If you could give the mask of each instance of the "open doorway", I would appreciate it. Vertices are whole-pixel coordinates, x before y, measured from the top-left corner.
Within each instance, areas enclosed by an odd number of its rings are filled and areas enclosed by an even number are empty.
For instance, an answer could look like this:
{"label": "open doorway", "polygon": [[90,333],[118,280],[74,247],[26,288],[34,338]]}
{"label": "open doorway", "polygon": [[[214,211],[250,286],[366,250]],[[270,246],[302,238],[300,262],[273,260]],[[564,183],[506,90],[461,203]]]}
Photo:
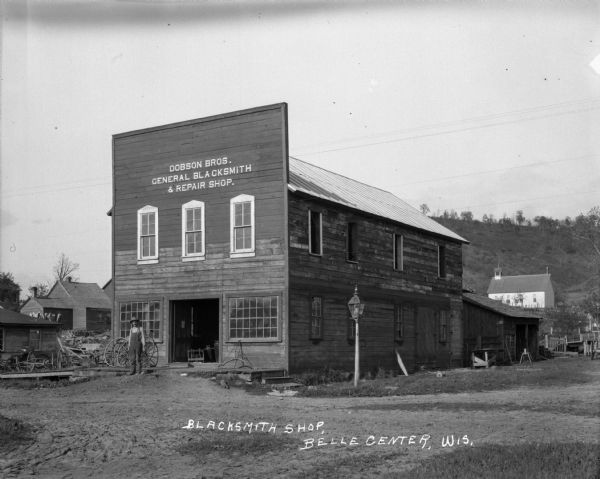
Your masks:
{"label": "open doorway", "polygon": [[205,362],[218,362],[219,356],[218,348],[219,340],[219,327],[220,317],[219,298],[213,299],[187,300],[172,301],[170,314],[171,342],[171,362],[188,362],[188,350],[202,350]]}

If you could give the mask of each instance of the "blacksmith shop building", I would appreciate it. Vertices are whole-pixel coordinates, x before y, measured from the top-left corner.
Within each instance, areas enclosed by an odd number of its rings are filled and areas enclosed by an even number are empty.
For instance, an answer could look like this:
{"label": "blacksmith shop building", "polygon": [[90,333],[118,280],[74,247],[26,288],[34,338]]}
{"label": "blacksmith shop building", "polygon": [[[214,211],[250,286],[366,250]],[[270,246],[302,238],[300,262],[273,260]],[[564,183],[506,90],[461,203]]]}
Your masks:
{"label": "blacksmith shop building", "polygon": [[462,245],[466,241],[391,194],[288,156],[287,104],[278,104],[120,134],[113,136],[113,240],[114,334],[126,336],[133,315],[159,344],[161,362],[187,361],[189,349],[213,349],[214,360],[223,362],[234,355],[240,344],[254,366],[283,368],[292,372],[328,367],[352,370],[354,358],[353,322],[346,306],[356,287],[366,307],[360,325],[361,369],[397,368],[396,350],[409,369],[462,364],[463,342],[461,333],[462,289]]}

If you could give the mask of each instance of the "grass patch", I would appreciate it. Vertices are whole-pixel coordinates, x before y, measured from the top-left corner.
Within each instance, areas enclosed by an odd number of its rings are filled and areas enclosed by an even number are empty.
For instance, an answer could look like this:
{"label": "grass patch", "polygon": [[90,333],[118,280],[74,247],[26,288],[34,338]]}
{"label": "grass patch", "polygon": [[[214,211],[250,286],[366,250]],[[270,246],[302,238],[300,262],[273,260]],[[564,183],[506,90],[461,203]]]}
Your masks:
{"label": "grass patch", "polygon": [[284,435],[264,432],[242,433],[211,431],[203,431],[199,437],[189,437],[186,443],[176,449],[182,455],[192,456],[199,460],[204,461],[210,454],[224,455],[228,457],[235,456],[249,456],[253,458],[269,453],[278,453],[295,449],[301,446],[302,442],[298,438],[294,439]]}
{"label": "grass patch", "polygon": [[529,404],[503,403],[499,404],[486,402],[460,402],[452,401],[450,402],[431,402],[384,404],[373,404],[361,406],[354,406],[347,408],[355,410],[384,411],[386,410],[395,411],[407,411],[411,412],[416,411],[436,410],[443,411],[477,411],[481,412],[520,411],[524,410],[534,412],[573,415],[588,417],[593,418],[600,416],[600,403],[587,403],[582,401],[577,403],[563,404],[559,406],[552,404]]}
{"label": "grass patch", "polygon": [[321,461],[315,461],[311,468],[295,474],[287,475],[291,478],[312,477],[316,478],[345,477],[349,478],[378,477],[385,479],[474,479],[489,478],[518,479],[579,478],[598,478],[600,471],[600,446],[596,444],[573,443],[563,444],[536,444],[506,446],[496,445],[461,448],[424,459],[414,466],[414,458],[409,458],[406,453],[366,454],[353,454],[335,458],[325,458]]}
{"label": "grass patch", "polygon": [[513,366],[474,370],[466,369],[446,371],[444,377],[439,378],[430,372],[417,373],[409,376],[388,377],[369,380],[361,380],[356,388],[349,382],[332,382],[328,384],[309,385],[299,389],[299,395],[306,397],[374,397],[408,395],[421,395],[447,393],[480,392],[532,386],[541,387],[565,386],[571,384],[582,384],[594,381],[593,372],[600,368],[594,361],[573,359],[560,361],[554,360],[536,363],[534,368],[521,368]]}
{"label": "grass patch", "polygon": [[[447,454],[438,455],[424,461],[405,475],[413,479],[459,478],[466,479],[479,479],[483,477],[501,477],[505,479],[545,479],[553,477],[596,478],[600,472],[600,444],[570,443],[568,444],[528,444],[509,446],[488,446],[460,449]],[[397,474],[385,474],[380,476],[387,479],[398,478]]]}
{"label": "grass patch", "polygon": [[0,442],[0,453],[4,454],[16,448],[20,445],[26,443],[31,442],[33,439],[30,428],[20,421],[15,419],[11,419],[0,415],[0,436],[2,439]]}
{"label": "grass patch", "polygon": [[69,386],[78,383],[69,380],[69,378],[47,378],[43,379],[29,378],[20,378],[16,379],[5,379],[0,381],[0,387],[7,388],[26,389],[24,390],[40,389],[57,388]]}
{"label": "grass patch", "polygon": [[324,368],[319,370],[306,371],[302,373],[293,376],[292,380],[297,383],[307,386],[312,386],[331,383],[348,381],[352,377],[350,373],[344,371],[328,368]]}

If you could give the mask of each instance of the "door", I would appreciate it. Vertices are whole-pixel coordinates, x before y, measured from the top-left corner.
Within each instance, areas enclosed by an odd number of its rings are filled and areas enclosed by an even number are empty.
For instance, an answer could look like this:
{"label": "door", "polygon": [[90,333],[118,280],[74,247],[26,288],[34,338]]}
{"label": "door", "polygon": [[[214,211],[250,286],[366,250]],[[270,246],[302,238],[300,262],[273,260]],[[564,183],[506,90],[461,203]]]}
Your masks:
{"label": "door", "polygon": [[417,366],[436,366],[436,323],[434,310],[426,307],[419,307],[417,312],[416,325],[416,362]]}
{"label": "door", "polygon": [[219,319],[219,299],[203,299],[201,300],[180,300],[171,302],[171,362],[188,362],[188,351],[201,349],[204,353],[205,362],[218,361]]}

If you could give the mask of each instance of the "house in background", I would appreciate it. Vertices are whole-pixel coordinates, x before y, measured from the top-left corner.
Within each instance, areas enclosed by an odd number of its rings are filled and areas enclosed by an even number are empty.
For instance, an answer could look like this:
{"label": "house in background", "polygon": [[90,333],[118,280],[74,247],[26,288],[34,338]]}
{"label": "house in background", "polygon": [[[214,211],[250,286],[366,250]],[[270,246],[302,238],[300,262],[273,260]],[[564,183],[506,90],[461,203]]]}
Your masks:
{"label": "house in background", "polygon": [[487,291],[488,297],[492,299],[501,301],[506,304],[513,306],[528,308],[550,308],[554,307],[554,291],[549,273],[544,274],[530,275],[502,276],[502,272],[501,268],[496,268],[494,272],[494,276],[491,280]]}
{"label": "house in background", "polygon": [[479,350],[495,350],[499,355],[501,361],[519,361],[522,353],[526,348],[533,359],[537,356],[538,348],[538,335],[541,316],[533,311],[518,307],[511,306],[483,296],[468,292],[463,292],[463,327],[465,360],[470,358],[472,352]]}
{"label": "house in background", "polygon": [[112,302],[107,294],[95,283],[86,283],[74,282],[69,278],[65,281],[57,281],[46,297],[39,297],[35,295],[26,302],[21,309],[21,313],[37,317],[42,317],[48,320],[61,323],[63,329],[84,329],[92,331],[105,331],[110,329],[111,321]]}

